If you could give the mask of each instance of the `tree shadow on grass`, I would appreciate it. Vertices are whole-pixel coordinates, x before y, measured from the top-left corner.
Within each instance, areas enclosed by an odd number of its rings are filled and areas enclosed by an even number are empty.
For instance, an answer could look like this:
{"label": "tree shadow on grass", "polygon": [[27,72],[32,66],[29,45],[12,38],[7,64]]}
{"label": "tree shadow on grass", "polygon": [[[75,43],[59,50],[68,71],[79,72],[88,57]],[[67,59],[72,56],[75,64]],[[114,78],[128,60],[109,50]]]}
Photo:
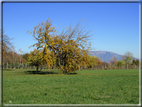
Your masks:
{"label": "tree shadow on grass", "polygon": [[[42,75],[51,74],[63,74],[55,71],[37,71],[39,72],[35,71],[24,71],[24,73],[29,74],[38,74]],[[74,75],[79,73],[63,73],[66,75]]]}
{"label": "tree shadow on grass", "polygon": [[39,74],[43,75],[48,74],[59,74],[59,73],[52,71],[53,72],[47,71],[37,71],[39,72],[35,71],[24,71],[24,73],[29,74]]}
{"label": "tree shadow on grass", "polygon": [[69,75],[74,75],[79,73],[66,73]]}

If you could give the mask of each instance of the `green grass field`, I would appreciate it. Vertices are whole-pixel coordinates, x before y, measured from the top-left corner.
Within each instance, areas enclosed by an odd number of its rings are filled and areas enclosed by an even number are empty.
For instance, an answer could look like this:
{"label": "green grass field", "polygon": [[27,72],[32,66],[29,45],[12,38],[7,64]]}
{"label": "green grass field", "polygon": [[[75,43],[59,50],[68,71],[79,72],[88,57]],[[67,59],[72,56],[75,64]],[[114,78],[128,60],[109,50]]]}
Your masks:
{"label": "green grass field", "polygon": [[68,75],[64,75],[60,74],[60,70],[51,70],[52,74],[48,72],[48,74],[45,69],[42,74],[34,74],[29,71],[33,71],[32,70],[20,69],[16,70],[12,69],[14,70],[3,70],[3,104],[138,104],[139,102],[139,70],[88,70],[76,71],[77,74]]}

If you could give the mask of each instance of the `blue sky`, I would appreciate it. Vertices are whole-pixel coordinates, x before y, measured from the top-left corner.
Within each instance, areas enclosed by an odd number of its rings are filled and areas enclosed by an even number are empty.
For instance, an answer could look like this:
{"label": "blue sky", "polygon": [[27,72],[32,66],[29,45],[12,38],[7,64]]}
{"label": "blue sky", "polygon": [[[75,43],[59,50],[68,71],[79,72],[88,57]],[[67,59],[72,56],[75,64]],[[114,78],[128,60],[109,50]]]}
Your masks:
{"label": "blue sky", "polygon": [[134,57],[139,58],[139,3],[4,3],[3,6],[3,27],[6,35],[7,35],[12,38],[15,38],[11,41],[14,43],[16,53],[20,48],[24,53],[29,52],[34,49],[28,47],[37,42],[33,39],[32,35],[28,35],[26,31],[31,30],[29,31],[33,30],[33,27],[37,25],[43,21],[46,21],[48,17],[49,18],[53,21],[52,22],[53,27],[55,24],[60,27],[59,31],[63,30],[66,26],[71,24],[75,25],[82,19],[86,21],[82,22],[86,27],[89,31],[90,29],[92,37],[90,38],[92,43],[92,47],[95,48],[95,51],[109,51],[117,53],[123,55],[128,51],[132,53]]}

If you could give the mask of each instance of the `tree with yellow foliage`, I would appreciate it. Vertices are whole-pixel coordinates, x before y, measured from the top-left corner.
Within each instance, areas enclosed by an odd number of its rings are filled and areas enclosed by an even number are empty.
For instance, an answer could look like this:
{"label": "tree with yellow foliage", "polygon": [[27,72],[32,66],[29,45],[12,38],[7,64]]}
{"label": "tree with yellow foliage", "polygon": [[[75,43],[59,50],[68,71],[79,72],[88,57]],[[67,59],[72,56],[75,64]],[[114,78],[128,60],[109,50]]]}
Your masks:
{"label": "tree with yellow foliage", "polygon": [[97,66],[97,70],[100,65],[101,65],[102,61],[100,58],[96,57],[94,60],[95,62],[95,66]]}
{"label": "tree with yellow foliage", "polygon": [[94,66],[97,65],[97,57],[93,56],[89,56],[89,66],[93,67],[91,68],[94,69]]}
{"label": "tree with yellow foliage", "polygon": [[48,48],[47,50],[47,45],[46,43],[42,54],[43,56],[43,63],[47,64],[47,67],[50,69],[54,64],[55,66],[56,60],[56,58],[54,56],[54,52],[49,50]]}
{"label": "tree with yellow foliage", "polygon": [[38,71],[39,66],[43,65],[43,56],[41,50],[38,50],[34,49],[34,51],[31,51],[29,57],[28,61],[29,65],[34,66],[36,66],[37,71],[36,69],[37,73]]}
{"label": "tree with yellow foliage", "polygon": [[[43,57],[44,55],[43,59],[47,64],[50,67],[56,63],[57,62],[58,62],[58,66],[61,68],[62,72],[62,73],[66,73],[70,72],[74,73],[74,71],[78,68],[75,66],[82,66],[87,67],[86,65],[88,62],[88,52],[91,44],[87,42],[89,36],[89,32],[86,32],[85,29],[80,27],[79,24],[72,29],[72,27],[66,27],[66,30],[61,33],[57,35],[54,35],[54,32],[56,32],[55,27],[51,27],[52,24],[50,20],[48,18],[47,21],[42,23],[35,27],[33,32],[30,32],[37,41],[37,43],[31,46],[36,46],[38,50],[40,48],[42,48],[44,50]],[[51,54],[47,54],[47,51],[51,52],[49,53]],[[52,60],[53,59],[55,60]]]}

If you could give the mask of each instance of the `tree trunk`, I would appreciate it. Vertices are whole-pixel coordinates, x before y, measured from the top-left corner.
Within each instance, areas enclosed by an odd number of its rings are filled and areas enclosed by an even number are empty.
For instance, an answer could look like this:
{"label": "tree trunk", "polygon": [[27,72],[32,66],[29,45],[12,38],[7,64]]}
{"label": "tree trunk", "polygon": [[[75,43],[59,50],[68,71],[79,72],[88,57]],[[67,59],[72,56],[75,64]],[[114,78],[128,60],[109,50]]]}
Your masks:
{"label": "tree trunk", "polygon": [[37,67],[37,73],[38,71],[38,65]]}

